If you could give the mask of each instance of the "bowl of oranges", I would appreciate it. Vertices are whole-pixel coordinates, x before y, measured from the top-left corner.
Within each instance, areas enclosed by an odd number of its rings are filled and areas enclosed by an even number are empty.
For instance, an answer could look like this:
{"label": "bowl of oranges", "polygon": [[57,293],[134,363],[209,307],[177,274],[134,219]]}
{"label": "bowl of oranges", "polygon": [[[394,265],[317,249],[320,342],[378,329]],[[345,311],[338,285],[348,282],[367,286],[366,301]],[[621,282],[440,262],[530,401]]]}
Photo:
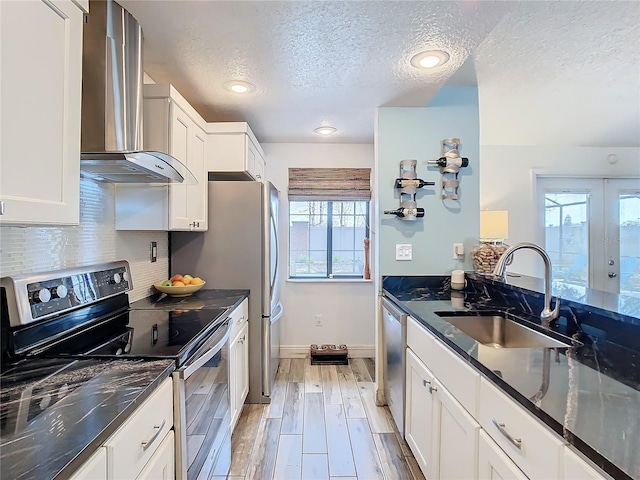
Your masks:
{"label": "bowl of oranges", "polygon": [[160,281],[153,284],[154,288],[161,292],[171,296],[182,297],[187,296],[201,289],[206,283],[201,278],[188,275],[175,274],[168,280]]}

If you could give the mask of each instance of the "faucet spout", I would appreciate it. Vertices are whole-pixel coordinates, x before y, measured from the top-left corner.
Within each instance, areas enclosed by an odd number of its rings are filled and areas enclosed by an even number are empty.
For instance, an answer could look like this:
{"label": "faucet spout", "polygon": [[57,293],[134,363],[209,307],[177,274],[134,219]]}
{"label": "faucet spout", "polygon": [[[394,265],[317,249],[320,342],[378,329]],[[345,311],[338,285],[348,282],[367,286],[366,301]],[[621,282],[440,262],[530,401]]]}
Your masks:
{"label": "faucet spout", "polygon": [[556,297],[555,305],[552,310],[551,305],[552,296],[551,293],[551,274],[552,270],[551,261],[547,253],[539,246],[535,244],[527,242],[523,242],[510,247],[503,253],[496,263],[493,273],[494,278],[498,278],[504,281],[506,273],[506,265],[511,255],[516,251],[522,249],[530,249],[536,251],[543,259],[545,268],[544,283],[544,307],[540,315],[541,323],[543,327],[548,328],[552,321],[559,317],[560,298]]}

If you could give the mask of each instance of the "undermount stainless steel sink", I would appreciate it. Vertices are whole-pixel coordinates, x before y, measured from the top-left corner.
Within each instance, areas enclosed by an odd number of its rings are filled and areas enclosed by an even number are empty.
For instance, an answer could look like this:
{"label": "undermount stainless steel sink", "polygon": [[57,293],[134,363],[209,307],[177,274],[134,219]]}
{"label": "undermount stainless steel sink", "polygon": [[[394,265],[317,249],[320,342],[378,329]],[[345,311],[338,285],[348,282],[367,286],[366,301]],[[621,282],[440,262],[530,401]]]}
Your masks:
{"label": "undermount stainless steel sink", "polygon": [[437,312],[437,315],[467,335],[484,345],[495,348],[551,348],[555,347],[566,348],[572,345],[557,340],[498,314],[462,315],[456,312]]}

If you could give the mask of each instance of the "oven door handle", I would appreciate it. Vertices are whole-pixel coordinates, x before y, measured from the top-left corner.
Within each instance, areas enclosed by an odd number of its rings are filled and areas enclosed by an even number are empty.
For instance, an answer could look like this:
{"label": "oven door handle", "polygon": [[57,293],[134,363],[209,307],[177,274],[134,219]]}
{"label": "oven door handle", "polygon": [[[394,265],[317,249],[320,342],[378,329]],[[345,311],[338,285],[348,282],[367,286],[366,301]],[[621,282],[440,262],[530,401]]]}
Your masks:
{"label": "oven door handle", "polygon": [[[226,319],[214,334],[214,338],[198,349],[197,351],[178,371],[180,375],[183,379],[186,379],[193,373],[217,354],[228,341],[230,336],[230,330],[229,319]],[[220,333],[224,332],[221,339],[220,337]]]}

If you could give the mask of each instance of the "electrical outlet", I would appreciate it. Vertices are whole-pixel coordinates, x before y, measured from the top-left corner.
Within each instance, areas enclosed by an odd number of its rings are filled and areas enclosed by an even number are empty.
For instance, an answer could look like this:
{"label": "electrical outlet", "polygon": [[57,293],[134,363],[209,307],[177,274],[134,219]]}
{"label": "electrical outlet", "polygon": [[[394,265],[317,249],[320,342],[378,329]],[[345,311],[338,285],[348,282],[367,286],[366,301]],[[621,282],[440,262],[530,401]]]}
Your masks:
{"label": "electrical outlet", "polygon": [[395,257],[397,261],[408,261],[412,260],[412,244],[396,244],[396,257]]}
{"label": "electrical outlet", "polygon": [[464,255],[464,244],[462,243],[453,243],[453,259],[461,259]]}
{"label": "electrical outlet", "polygon": [[157,242],[154,241],[150,243],[150,261],[153,263],[157,261]]}
{"label": "electrical outlet", "polygon": [[316,314],[315,317],[315,326],[318,327],[322,327],[323,325],[322,315],[320,314]]}

